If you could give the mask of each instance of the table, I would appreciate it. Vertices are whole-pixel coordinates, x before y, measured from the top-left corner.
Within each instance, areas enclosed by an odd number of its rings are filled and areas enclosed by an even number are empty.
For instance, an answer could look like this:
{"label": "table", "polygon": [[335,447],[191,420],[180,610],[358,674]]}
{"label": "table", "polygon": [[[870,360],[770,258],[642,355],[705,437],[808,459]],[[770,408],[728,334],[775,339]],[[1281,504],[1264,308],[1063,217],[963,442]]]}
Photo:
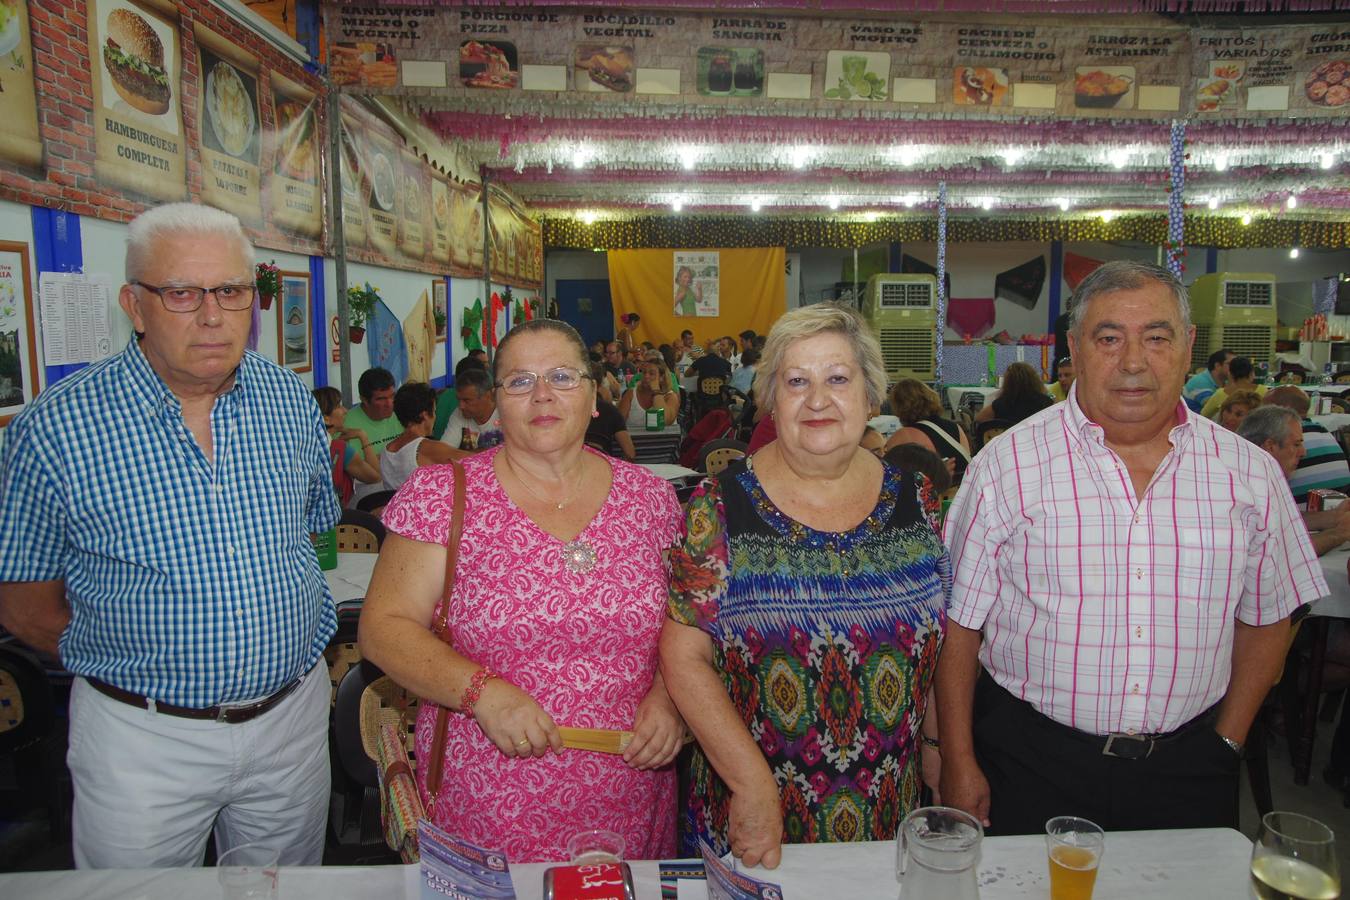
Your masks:
{"label": "table", "polygon": [[639,463],[641,466],[664,480],[683,483],[685,479],[692,477],[703,478],[705,473],[676,464],[658,463]]}
{"label": "table", "polygon": [[335,603],[365,598],[378,554],[370,553],[337,553],[338,567],[324,573]]}
{"label": "table", "polygon": [[989,403],[999,392],[1001,388],[993,386],[984,386],[974,385],[972,386],[949,386],[947,390],[948,394],[949,407],[954,414],[960,406],[961,398],[968,393],[979,393],[982,398],[981,407]]}
{"label": "table", "polygon": [[1350,424],[1350,414],[1337,413],[1322,415],[1315,415],[1310,417],[1311,421],[1327,429],[1327,431],[1334,433],[1340,429]]}
{"label": "table", "polygon": [[[1104,858],[1093,896],[1095,900],[1231,900],[1248,896],[1250,842],[1239,832],[1226,828],[1108,833]],[[786,846],[778,870],[749,870],[784,887],[785,900],[816,900],[834,895],[854,900],[896,900],[898,889],[894,876],[895,850],[893,841],[850,844]],[[26,873],[0,875],[0,897],[38,897],[44,900],[179,900],[184,897],[219,897],[213,869],[183,869]],[[372,867],[283,868],[279,877],[279,900],[335,900],[380,897],[384,900],[419,900],[421,878],[417,866]],[[1044,840],[1037,835],[985,839],[979,871],[980,900],[1044,900],[1048,895]],[[513,884],[520,900],[540,899],[544,864],[512,865]],[[631,861],[639,900],[658,900],[661,895],[656,862]]]}

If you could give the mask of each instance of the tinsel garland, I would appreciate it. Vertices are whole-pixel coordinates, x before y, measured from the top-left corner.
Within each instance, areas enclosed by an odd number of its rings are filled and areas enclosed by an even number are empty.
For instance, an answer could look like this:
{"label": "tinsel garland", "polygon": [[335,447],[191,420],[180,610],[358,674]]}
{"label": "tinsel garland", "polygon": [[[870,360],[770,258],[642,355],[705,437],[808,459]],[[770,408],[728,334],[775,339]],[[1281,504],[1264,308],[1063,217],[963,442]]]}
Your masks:
{"label": "tinsel garland", "polygon": [[1185,122],[1174,120],[1171,127],[1168,202],[1168,237],[1165,244],[1167,269],[1180,280],[1185,267],[1181,260],[1186,255],[1184,234],[1185,184]]}
{"label": "tinsel garland", "polygon": [[[932,217],[905,219],[881,218],[874,222],[842,222],[819,218],[657,216],[618,220],[600,220],[588,225],[570,216],[542,218],[543,241],[547,249],[614,249],[789,246],[794,247],[848,248],[886,242],[936,242],[938,222]],[[1107,222],[1100,219],[953,219],[948,225],[947,242],[1089,242],[1134,241],[1163,246],[1168,238],[1168,219],[1162,215],[1126,215]],[[1350,222],[1284,217],[1257,218],[1245,227],[1237,216],[1190,213],[1183,218],[1188,244],[1199,247],[1238,248],[1252,247],[1350,249]]]}
{"label": "tinsel garland", "polygon": [[[857,12],[916,13],[936,13],[1079,14],[1093,16],[1109,14],[1202,13],[1318,12],[1350,9],[1346,0],[1256,0],[1252,3],[1233,0],[772,0],[682,0],[676,5],[681,9],[728,10],[789,10],[837,13]],[[611,4],[576,0],[482,0],[402,0],[397,6],[445,6],[568,7],[612,9]],[[622,8],[667,11],[673,7],[668,0],[625,0]],[[366,0],[336,0],[337,5],[360,5]]]}
{"label": "tinsel garland", "polygon": [[935,330],[935,365],[939,382],[937,390],[942,394],[942,386],[940,380],[943,371],[944,343],[947,304],[946,287],[946,256],[948,233],[947,186],[945,182],[939,182],[938,189],[937,222],[937,261],[936,265],[937,291],[937,326]]}

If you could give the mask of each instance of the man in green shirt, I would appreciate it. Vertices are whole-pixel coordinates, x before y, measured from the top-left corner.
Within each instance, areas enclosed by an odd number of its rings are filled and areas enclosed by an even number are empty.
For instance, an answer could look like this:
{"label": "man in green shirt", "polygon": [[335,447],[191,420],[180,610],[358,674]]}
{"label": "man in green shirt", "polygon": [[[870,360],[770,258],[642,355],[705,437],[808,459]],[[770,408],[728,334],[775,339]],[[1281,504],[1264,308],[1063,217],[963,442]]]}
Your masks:
{"label": "man in green shirt", "polygon": [[[402,426],[393,414],[394,378],[388,370],[379,367],[366,370],[358,379],[358,391],[361,401],[358,407],[351,409],[347,414],[345,427],[364,431],[377,458],[387,444],[403,432]],[[358,482],[353,498],[353,503],[365,495],[380,490],[380,484],[368,485]],[[360,453],[361,447],[357,443],[354,448]]]}

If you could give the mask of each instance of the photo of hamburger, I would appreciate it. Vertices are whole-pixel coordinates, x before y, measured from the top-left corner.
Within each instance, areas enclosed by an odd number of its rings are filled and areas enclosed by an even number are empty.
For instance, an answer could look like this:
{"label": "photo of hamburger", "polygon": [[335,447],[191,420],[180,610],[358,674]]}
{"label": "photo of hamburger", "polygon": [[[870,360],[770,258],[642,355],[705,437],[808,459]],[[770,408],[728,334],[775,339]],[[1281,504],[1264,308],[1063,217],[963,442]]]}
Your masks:
{"label": "photo of hamburger", "polygon": [[164,67],[164,52],[161,40],[147,21],[140,15],[127,9],[116,9],[109,14],[106,25],[103,60],[117,94],[129,105],[142,112],[157,116],[168,111],[171,94],[168,76]]}
{"label": "photo of hamburger", "polygon": [[613,47],[590,45],[582,45],[577,48],[577,59],[576,63],[579,77],[584,73],[591,83],[614,92],[627,92],[633,90],[635,69],[633,50],[629,47]]}

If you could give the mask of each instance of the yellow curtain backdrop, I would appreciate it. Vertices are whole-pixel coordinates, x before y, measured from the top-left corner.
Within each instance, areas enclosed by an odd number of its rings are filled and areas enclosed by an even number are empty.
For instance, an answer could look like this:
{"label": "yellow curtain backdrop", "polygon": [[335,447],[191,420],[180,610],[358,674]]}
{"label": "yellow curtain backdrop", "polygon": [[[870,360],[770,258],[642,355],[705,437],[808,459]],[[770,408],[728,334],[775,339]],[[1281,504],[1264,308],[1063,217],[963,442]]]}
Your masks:
{"label": "yellow curtain backdrop", "polygon": [[[702,250],[647,249],[633,250],[610,250],[607,254],[611,296],[616,320],[625,313],[635,312],[642,318],[634,336],[637,341],[648,340],[657,345],[670,341],[686,329],[691,330],[701,347],[711,338],[727,335],[734,337],[747,328],[764,335],[785,310],[785,250],[781,247],[763,248],[713,248]],[[719,253],[719,316],[675,316],[675,254]]]}

